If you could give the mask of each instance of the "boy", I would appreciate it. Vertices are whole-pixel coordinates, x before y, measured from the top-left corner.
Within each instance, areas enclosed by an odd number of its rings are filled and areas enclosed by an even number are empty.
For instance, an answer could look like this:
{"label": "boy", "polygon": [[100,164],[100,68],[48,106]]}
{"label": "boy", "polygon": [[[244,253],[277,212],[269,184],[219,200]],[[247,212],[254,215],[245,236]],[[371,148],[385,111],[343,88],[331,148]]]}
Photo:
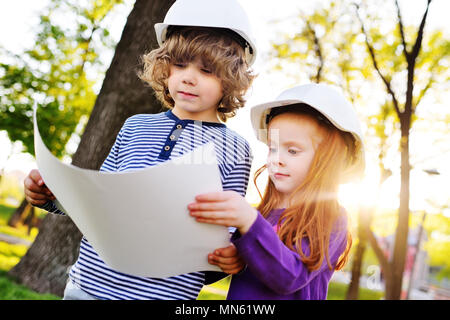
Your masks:
{"label": "boy", "polygon": [[[157,114],[139,114],[128,118],[119,133],[109,155],[101,166],[100,171],[124,172],[158,164],[179,156],[209,141],[214,141],[224,190],[233,190],[245,196],[252,159],[248,142],[223,124],[226,119],[235,115],[236,110],[244,105],[245,101],[243,97],[254,77],[248,69],[255,58],[255,50],[250,34],[249,25],[245,13],[237,2],[229,0],[179,0],[169,10],[163,23],[154,25],[160,47],[143,56],[144,70],[138,76],[153,87],[158,99],[171,110]],[[162,279],[138,277],[121,273],[110,268],[101,259],[84,236],[81,242],[79,258],[71,269],[64,299],[195,299],[209,275],[214,273],[196,272]],[[55,198],[45,186],[37,170],[33,170],[25,181],[26,198],[31,204],[40,206],[50,212],[64,214],[54,203]],[[243,267],[241,261],[236,255],[233,247],[222,249],[222,257],[215,261],[209,259],[210,263],[219,265],[226,273],[235,273]],[[233,11],[233,19],[224,13]]]}

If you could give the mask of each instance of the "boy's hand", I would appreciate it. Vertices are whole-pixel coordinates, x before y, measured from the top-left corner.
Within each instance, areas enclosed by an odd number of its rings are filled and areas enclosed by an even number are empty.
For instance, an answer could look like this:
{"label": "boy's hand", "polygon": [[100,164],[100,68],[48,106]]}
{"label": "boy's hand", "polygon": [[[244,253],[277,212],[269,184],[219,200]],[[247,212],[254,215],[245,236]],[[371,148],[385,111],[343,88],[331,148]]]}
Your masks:
{"label": "boy's hand", "polygon": [[199,222],[236,227],[242,235],[246,233],[256,219],[257,215],[256,209],[249,205],[245,199],[241,195],[234,191],[223,191],[199,195],[195,197],[196,202],[187,205],[191,215]]}
{"label": "boy's hand", "polygon": [[24,184],[25,198],[31,205],[35,206],[44,205],[47,201],[56,199],[55,197],[45,184],[38,170],[33,169],[24,180]]}
{"label": "boy's hand", "polygon": [[235,274],[239,272],[244,268],[245,264],[241,257],[238,254],[236,247],[231,243],[230,246],[223,248],[217,249],[212,253],[208,254],[208,263],[219,266],[222,270],[224,272],[228,274]]}

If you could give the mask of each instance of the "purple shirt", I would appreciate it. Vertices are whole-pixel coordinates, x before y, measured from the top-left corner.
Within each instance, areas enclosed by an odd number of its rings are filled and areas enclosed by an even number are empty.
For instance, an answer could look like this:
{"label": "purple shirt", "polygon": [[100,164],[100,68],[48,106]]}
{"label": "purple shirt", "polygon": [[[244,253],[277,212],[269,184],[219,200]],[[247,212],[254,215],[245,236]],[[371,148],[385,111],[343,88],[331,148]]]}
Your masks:
{"label": "purple shirt", "polygon": [[[271,211],[266,220],[259,212],[256,220],[247,232],[241,236],[237,230],[231,240],[238,250],[240,256],[247,262],[247,267],[241,274],[233,275],[228,293],[227,300],[233,300],[323,300],[327,298],[328,285],[334,269],[330,271],[325,257],[321,267],[317,270],[309,272],[298,253],[291,250],[280,240],[274,228],[280,216],[284,209],[276,209]],[[345,214],[344,218],[340,219],[330,237],[329,254],[330,262],[333,268],[347,245],[347,220]],[[303,253],[308,256],[310,251],[308,241],[304,238],[302,242]]]}

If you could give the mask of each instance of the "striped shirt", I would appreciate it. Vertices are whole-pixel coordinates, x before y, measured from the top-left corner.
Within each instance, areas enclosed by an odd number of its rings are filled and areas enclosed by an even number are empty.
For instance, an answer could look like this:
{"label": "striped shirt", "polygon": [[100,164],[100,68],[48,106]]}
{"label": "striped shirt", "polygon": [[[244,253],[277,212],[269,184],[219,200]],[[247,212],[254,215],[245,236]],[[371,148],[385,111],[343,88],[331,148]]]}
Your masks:
{"label": "striped shirt", "polygon": [[[182,155],[210,141],[214,142],[221,179],[224,190],[233,190],[245,197],[252,160],[251,150],[247,141],[229,128],[225,124],[190,120],[182,120],[170,111],[157,114],[139,114],[128,118],[118,134],[115,142],[108,156],[102,165],[99,171],[112,172],[124,172],[140,169],[158,164]],[[69,277],[75,285],[96,298],[105,299],[196,299],[205,282],[205,272],[194,272],[166,278],[154,278],[134,276],[114,270],[105,264],[84,236],[81,241],[79,257],[70,270]],[[49,201],[42,207],[51,213],[64,214],[53,202]]]}

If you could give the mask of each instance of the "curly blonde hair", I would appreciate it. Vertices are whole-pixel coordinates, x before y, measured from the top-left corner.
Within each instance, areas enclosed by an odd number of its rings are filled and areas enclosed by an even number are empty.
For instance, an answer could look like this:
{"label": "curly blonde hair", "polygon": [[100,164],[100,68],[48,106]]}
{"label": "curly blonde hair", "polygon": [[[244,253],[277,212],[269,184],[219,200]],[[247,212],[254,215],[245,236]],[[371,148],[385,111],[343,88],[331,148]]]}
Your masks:
{"label": "curly blonde hair", "polygon": [[167,39],[162,46],[147,53],[142,56],[143,70],[138,72],[139,78],[147,83],[154,89],[156,96],[164,105],[170,109],[174,108],[174,101],[168,91],[168,80],[170,73],[170,65],[176,63],[188,63],[200,58],[203,64],[211,69],[212,73],[220,79],[223,90],[223,96],[217,109],[218,115],[223,122],[236,115],[236,110],[244,106],[245,102],[244,95],[251,85],[255,77],[247,64],[243,47],[238,42],[240,37],[226,29],[194,27],[170,27]]}

